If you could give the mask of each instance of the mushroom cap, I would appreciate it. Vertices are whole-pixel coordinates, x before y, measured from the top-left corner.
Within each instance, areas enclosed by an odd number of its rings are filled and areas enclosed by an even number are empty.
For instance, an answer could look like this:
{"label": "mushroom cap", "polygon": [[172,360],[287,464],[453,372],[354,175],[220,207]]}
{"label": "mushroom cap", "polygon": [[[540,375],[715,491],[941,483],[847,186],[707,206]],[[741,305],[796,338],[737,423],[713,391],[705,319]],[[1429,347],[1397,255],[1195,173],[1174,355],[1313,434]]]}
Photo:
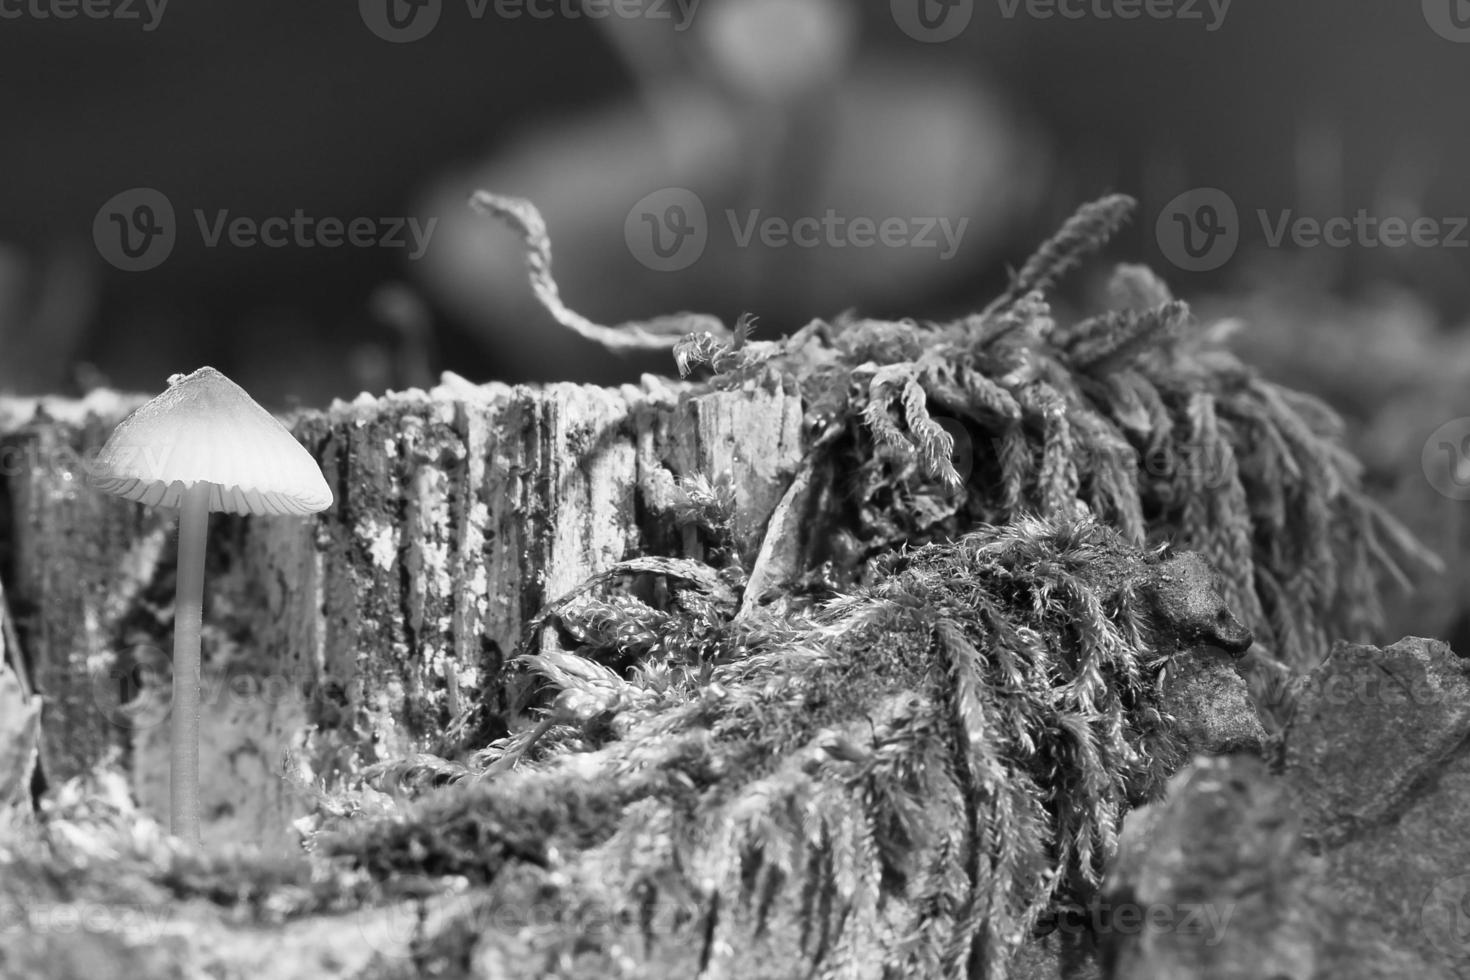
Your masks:
{"label": "mushroom cap", "polygon": [[279,421],[252,399],[243,389],[212,367],[203,367],[188,375],[173,375],[166,390],[124,419],[108,439],[91,468],[90,481],[96,488],[152,506],[179,507],[185,489],[203,481],[211,485],[209,511],[266,515],[303,515],[325,510],[334,498],[316,461]]}

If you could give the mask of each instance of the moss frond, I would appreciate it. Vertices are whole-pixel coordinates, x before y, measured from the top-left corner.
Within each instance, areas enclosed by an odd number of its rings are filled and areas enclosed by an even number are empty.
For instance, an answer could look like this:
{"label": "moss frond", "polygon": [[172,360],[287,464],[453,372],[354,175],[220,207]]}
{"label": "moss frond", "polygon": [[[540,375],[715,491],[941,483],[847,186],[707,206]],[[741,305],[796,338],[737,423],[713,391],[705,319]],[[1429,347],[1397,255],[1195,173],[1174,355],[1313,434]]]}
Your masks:
{"label": "moss frond", "polygon": [[[1220,332],[1202,327],[1154,274],[1140,265],[1120,265],[1109,289],[1115,309],[1068,324],[1056,324],[1045,291],[1118,230],[1133,203],[1116,195],[1084,207],[1021,268],[1010,289],[983,313],[951,323],[851,319],[815,324],[759,352],[759,371],[801,388],[814,424],[846,419],[846,432],[825,447],[837,472],[851,474],[830,533],[857,537],[860,553],[879,554],[905,543],[942,540],[982,523],[1004,523],[1026,512],[1062,520],[1090,514],[1116,527],[1134,544],[1167,542],[1203,553],[1224,573],[1245,622],[1284,663],[1301,669],[1319,661],[1334,638],[1366,643],[1378,638],[1381,585],[1436,566],[1437,560],[1365,494],[1359,465],[1342,445],[1343,421],[1324,403],[1269,382],[1227,350]],[[1293,582],[1293,627],[1271,612],[1282,602],[1263,579]],[[711,383],[748,381],[750,363]],[[857,581],[870,571],[854,566],[844,571]]]}
{"label": "moss frond", "polygon": [[[565,746],[534,766],[459,791],[475,801],[430,798],[415,815],[361,841],[334,844],[335,854],[363,854],[377,875],[424,868],[490,881],[512,860],[547,866],[557,852],[598,870],[581,881],[618,907],[653,888],[672,901],[718,902],[713,929],[731,943],[745,930],[758,941],[789,947],[825,976],[853,962],[900,961],[946,976],[1000,977],[1013,952],[1068,881],[1097,882],[1126,809],[1178,761],[1169,751],[1158,677],[1172,651],[1155,649],[1142,584],[1160,559],[1096,522],[1027,518],[899,555],[879,581],[787,617],[717,618],[710,624],[720,650],[705,673],[666,673],[657,697],[625,700],[620,738],[582,753]],[[588,648],[587,656],[605,661],[615,650]],[[643,684],[636,671],[619,685]]]}

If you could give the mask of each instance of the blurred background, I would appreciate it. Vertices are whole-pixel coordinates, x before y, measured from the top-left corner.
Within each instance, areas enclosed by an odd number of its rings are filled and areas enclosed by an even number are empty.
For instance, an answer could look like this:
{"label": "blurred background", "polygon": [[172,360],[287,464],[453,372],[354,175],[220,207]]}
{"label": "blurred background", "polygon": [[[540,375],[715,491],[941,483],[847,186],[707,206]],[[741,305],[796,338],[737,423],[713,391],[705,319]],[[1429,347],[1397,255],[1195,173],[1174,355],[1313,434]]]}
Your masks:
{"label": "blurred background", "polygon": [[[1453,93],[1470,90],[1470,4],[1462,0],[1257,0],[361,0],[357,3],[169,3],[165,0],[0,0],[0,393],[81,393],[100,384],[157,392],[169,374],[212,363],[276,409],[433,382],[445,368],[481,380],[618,382],[673,369],[669,355],[613,356],[559,327],[531,296],[517,235],[465,206],[475,189],[532,199],[546,217],[564,300],[594,321],[612,323],[687,310],[732,320],[748,311],[766,338],[847,310],[878,317],[950,318],[983,306],[1033,247],[1082,202],[1116,190],[1139,198],[1139,215],[1108,258],[1153,264],[1203,318],[1237,318],[1236,348],[1272,378],[1321,394],[1349,418],[1349,439],[1385,498],[1445,554],[1470,554],[1459,491],[1470,497],[1470,350],[1463,327],[1470,309],[1470,136]],[[1429,465],[1429,434],[1459,418],[1461,452]],[[1423,600],[1440,608],[1468,577],[1460,559]],[[1084,274],[1063,300],[1084,301],[1091,284]],[[1337,220],[1330,245],[1309,224]]]}
{"label": "blurred background", "polygon": [[[940,317],[974,310],[1003,285],[1005,272],[1081,202],[1115,190],[1140,198],[1140,215],[1110,257],[1154,263],[1184,297],[1249,289],[1289,267],[1292,280],[1349,300],[1387,286],[1403,287],[1436,330],[1462,321],[1468,302],[1465,247],[1271,248],[1253,214],[1470,215],[1470,132],[1451,107],[1470,82],[1470,44],[1456,41],[1461,1],[1234,3],[1213,0],[625,0],[363,0],[359,4],[182,3],[136,0],[2,0],[0,17],[0,391],[65,393],[100,383],[156,391],[170,373],[210,362],[277,407],[426,382],[447,367],[473,379],[615,381],[670,367],[667,356],[615,358],[559,329],[531,298],[516,236],[464,207],[474,188],[531,198],[546,215],[565,301],[605,324],[682,310],[756,316],[767,338],[849,308],[866,315]],[[1201,186],[1222,189],[1241,210],[1241,247],[1218,268],[1186,272],[1160,250],[1155,218],[1177,195]],[[680,215],[656,211],[666,188],[689,190],[705,208],[702,253],[682,269],[659,268],[633,239]],[[129,271],[117,237],[148,242],[134,189],[157,191],[173,209],[171,248]],[[849,222],[798,245],[761,235],[761,221],[822,217]],[[270,246],[248,236],[300,214],[306,234]],[[858,218],[899,221],[890,244],[863,245]],[[358,243],[334,243],[330,221],[367,220]],[[647,199],[654,208],[642,227],[633,211]],[[947,219],[957,247],[947,246],[936,220]]]}

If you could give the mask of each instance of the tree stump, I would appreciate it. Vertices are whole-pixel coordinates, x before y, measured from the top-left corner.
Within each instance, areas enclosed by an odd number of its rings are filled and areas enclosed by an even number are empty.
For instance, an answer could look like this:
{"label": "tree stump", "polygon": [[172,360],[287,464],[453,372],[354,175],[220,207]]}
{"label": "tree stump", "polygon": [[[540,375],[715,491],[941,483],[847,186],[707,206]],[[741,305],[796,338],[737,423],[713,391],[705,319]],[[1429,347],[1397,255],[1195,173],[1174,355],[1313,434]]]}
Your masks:
{"label": "tree stump", "polygon": [[[294,418],[293,431],[320,461],[337,500],[328,511],[311,519],[213,517],[206,588],[200,794],[206,840],[294,844],[291,822],[310,810],[299,784],[329,788],[367,764],[429,750],[470,704],[501,705],[503,673],[535,611],[602,569],[643,552],[700,557],[699,537],[674,523],[681,478],[731,476],[736,496],[735,538],[750,556],[805,454],[800,398],[784,390],[701,391],[649,377],[638,387],[476,385],[450,375],[435,390],[367,397]],[[93,491],[86,485],[87,465],[113,427],[139,400],[100,394],[82,402],[11,403],[0,410],[7,576],[27,668],[46,704],[41,723],[42,770],[53,783],[105,764],[127,773],[140,804],[155,816],[166,813],[168,790],[167,712],[174,516]]]}

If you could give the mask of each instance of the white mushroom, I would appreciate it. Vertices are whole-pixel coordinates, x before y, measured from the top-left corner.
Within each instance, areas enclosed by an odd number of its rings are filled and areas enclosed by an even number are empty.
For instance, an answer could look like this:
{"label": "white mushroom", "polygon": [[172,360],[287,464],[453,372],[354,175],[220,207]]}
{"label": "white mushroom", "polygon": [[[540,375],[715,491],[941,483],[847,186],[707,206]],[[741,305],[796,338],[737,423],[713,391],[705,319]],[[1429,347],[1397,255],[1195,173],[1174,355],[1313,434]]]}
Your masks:
{"label": "white mushroom", "polygon": [[171,830],[177,836],[199,842],[198,745],[202,600],[208,518],[210,511],[259,515],[305,515],[329,508],[334,498],[315,460],[276,419],[232,381],[211,367],[204,367],[190,374],[170,377],[169,388],[124,419],[105,443],[90,474],[96,488],[151,506],[180,509],[179,523],[171,739]]}

